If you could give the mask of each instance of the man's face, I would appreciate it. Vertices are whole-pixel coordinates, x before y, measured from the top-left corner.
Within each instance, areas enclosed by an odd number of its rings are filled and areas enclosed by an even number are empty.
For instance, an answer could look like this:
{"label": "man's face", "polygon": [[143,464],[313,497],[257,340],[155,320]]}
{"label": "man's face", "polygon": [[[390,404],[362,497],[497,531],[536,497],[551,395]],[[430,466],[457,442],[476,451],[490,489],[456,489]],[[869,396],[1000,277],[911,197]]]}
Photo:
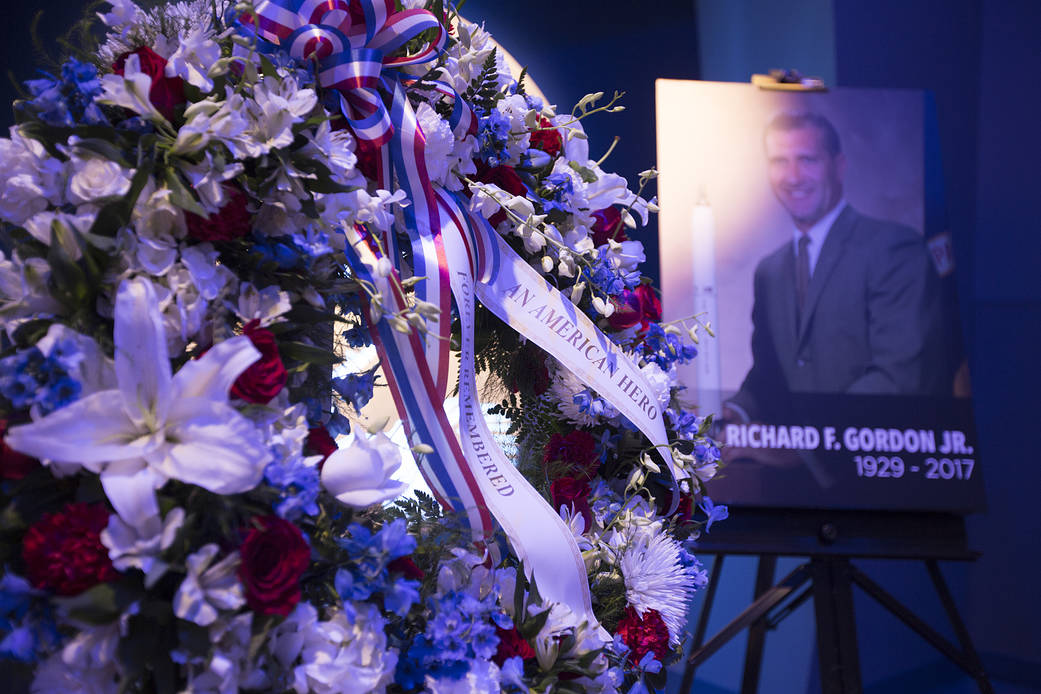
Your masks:
{"label": "man's face", "polygon": [[821,133],[815,127],[804,127],[791,130],[770,129],[766,134],[765,145],[770,185],[779,202],[789,213],[798,228],[804,231],[808,229],[830,211],[841,198],[845,161],[842,155],[833,156],[826,150]]}

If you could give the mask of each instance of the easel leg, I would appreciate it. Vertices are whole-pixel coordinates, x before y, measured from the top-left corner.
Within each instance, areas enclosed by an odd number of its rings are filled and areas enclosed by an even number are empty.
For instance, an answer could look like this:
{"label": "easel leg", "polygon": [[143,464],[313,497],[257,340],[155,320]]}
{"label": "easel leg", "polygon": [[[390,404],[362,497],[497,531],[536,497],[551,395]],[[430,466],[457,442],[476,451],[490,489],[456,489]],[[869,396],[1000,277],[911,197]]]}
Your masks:
{"label": "easel leg", "polygon": [[[758,690],[766,632],[766,621],[765,616],[749,625],[749,631],[741,689],[741,694],[755,694]],[[777,561],[776,556],[768,555],[760,555],[758,565],[754,598],[758,599],[771,588],[773,584]]]}
{"label": "easel leg", "polygon": [[855,626],[849,559],[829,557],[814,557],[811,561],[821,680],[823,694],[858,694],[862,692]]}
{"label": "easel leg", "polygon": [[970,676],[975,679],[982,694],[990,694],[994,692],[977,653],[974,648],[971,638],[957,610],[952,596],[935,559],[927,559],[926,564],[931,578],[962,648],[965,663],[968,667]]}

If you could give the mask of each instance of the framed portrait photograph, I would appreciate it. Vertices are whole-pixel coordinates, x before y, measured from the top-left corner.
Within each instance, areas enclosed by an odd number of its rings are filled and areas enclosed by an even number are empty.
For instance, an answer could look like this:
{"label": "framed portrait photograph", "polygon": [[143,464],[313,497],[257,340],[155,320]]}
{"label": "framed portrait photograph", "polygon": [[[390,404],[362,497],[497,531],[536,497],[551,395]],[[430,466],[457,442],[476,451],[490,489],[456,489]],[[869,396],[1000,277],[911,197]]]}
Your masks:
{"label": "framed portrait photograph", "polygon": [[712,414],[726,464],[711,490],[717,501],[758,506],[973,511],[983,503],[968,370],[962,344],[950,241],[935,193],[940,161],[931,145],[935,114],[927,94],[913,90],[835,89],[825,92],[770,91],[748,84],[658,80],[657,113],[662,284],[665,319],[698,335],[699,355],[679,371],[685,399],[703,415]]}

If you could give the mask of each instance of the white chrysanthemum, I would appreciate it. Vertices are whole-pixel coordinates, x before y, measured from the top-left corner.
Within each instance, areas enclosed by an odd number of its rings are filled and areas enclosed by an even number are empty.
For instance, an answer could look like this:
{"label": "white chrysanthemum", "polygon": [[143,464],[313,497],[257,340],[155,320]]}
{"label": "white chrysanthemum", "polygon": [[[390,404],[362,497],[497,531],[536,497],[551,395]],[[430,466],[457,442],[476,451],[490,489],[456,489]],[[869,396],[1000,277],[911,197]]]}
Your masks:
{"label": "white chrysanthemum", "polygon": [[630,536],[627,545],[621,553],[618,564],[625,582],[627,602],[642,616],[647,610],[656,610],[661,616],[669,631],[671,644],[676,645],[686,622],[688,605],[698,582],[695,570],[683,566],[681,561],[682,549],[679,543],[665,532],[649,532],[645,529]]}
{"label": "white chrysanthemum", "polygon": [[656,363],[649,362],[640,369],[642,374],[650,386],[660,408],[663,409],[667,407],[671,398],[671,380],[668,372],[661,369]]}

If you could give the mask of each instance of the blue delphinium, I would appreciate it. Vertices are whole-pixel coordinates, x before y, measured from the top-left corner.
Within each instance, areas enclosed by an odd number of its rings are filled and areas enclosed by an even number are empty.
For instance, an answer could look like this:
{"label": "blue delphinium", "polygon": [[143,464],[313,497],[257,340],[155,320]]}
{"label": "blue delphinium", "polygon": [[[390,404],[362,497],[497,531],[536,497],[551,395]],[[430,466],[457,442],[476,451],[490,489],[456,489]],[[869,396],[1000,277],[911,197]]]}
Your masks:
{"label": "blue delphinium", "polygon": [[714,522],[724,520],[729,517],[728,507],[724,505],[716,505],[707,495],[703,499],[699,507],[707,516],[705,528],[706,533],[710,531],[711,526]]}
{"label": "blue delphinium", "polygon": [[496,591],[490,591],[482,599],[464,590],[451,590],[432,596],[427,600],[430,616],[425,629],[401,657],[395,679],[399,685],[411,690],[423,682],[423,673],[437,679],[461,679],[471,670],[471,663],[477,660],[490,660],[498,650],[499,638],[495,628],[510,629],[514,625],[496,601]]}
{"label": "blue delphinium", "polygon": [[345,610],[350,611],[350,602],[369,600],[373,594],[382,594],[385,610],[402,617],[407,615],[413,604],[419,600],[419,582],[404,578],[400,573],[391,571],[388,566],[395,560],[410,555],[416,549],[416,539],[408,533],[406,522],[402,519],[395,519],[374,533],[364,526],[353,524],[348,528],[348,535],[337,542],[347,552],[350,558],[337,572],[334,579],[335,588],[344,601]]}
{"label": "blue delphinium", "polygon": [[345,400],[351,402],[356,411],[360,411],[371,399],[373,394],[375,370],[366,372],[349,374],[341,378],[333,378],[332,384],[335,391]]}
{"label": "blue delphinium", "polygon": [[95,125],[108,125],[108,120],[94,100],[103,93],[96,67],[92,64],[70,59],[62,66],[60,78],[47,73],[40,79],[30,80],[25,83],[33,97],[28,103],[29,108],[42,120],[50,125],[70,127],[80,124]]}
{"label": "blue delphinium", "polygon": [[478,131],[476,137],[480,147],[480,157],[493,167],[505,164],[509,159],[510,123],[509,118],[494,108],[486,112],[478,111]]}
{"label": "blue delphinium", "polygon": [[684,363],[696,357],[698,349],[691,343],[683,341],[679,336],[665,331],[660,324],[650,323],[644,342],[644,356],[647,360],[655,363],[666,372],[674,362]]}
{"label": "blue delphinium", "polygon": [[280,517],[292,521],[303,515],[316,516],[320,513],[316,502],[321,489],[320,475],[317,466],[308,464],[305,458],[298,456],[289,460],[278,460],[265,468],[264,475],[266,482],[281,491],[280,499],[274,509]]}
{"label": "blue delphinium", "polygon": [[49,601],[32,599],[36,593],[25,579],[10,573],[5,573],[0,579],[0,659],[10,659],[28,663],[36,660],[39,653],[51,649],[58,643],[60,636],[53,618]]}
{"label": "blue delphinium", "polygon": [[583,268],[582,273],[583,279],[596,288],[610,296],[617,296],[625,289],[633,289],[641,283],[641,274],[637,271],[628,272],[613,266],[609,254],[609,250],[606,246],[598,249],[597,256],[591,268]]}
{"label": "blue delphinium", "polygon": [[18,352],[0,360],[0,393],[17,409],[38,406],[42,414],[48,414],[78,399],[82,389],[82,385],[69,374],[82,358],[82,354],[70,340],[55,344],[49,356],[45,356],[36,346]]}
{"label": "blue delphinium", "polygon": [[542,202],[543,210],[547,213],[557,210],[566,214],[570,212],[570,208],[566,200],[566,195],[573,193],[573,180],[565,173],[552,173],[544,178],[538,192]]}
{"label": "blue delphinium", "polygon": [[597,395],[587,387],[577,393],[572,398],[573,402],[579,407],[580,412],[588,413],[591,417],[602,417],[608,419],[612,418],[617,414],[617,410],[605,399]]}
{"label": "blue delphinium", "polygon": [[311,397],[304,400],[307,411],[307,419],[311,426],[323,425],[333,439],[351,432],[350,421],[342,413],[323,404],[320,399]]}

